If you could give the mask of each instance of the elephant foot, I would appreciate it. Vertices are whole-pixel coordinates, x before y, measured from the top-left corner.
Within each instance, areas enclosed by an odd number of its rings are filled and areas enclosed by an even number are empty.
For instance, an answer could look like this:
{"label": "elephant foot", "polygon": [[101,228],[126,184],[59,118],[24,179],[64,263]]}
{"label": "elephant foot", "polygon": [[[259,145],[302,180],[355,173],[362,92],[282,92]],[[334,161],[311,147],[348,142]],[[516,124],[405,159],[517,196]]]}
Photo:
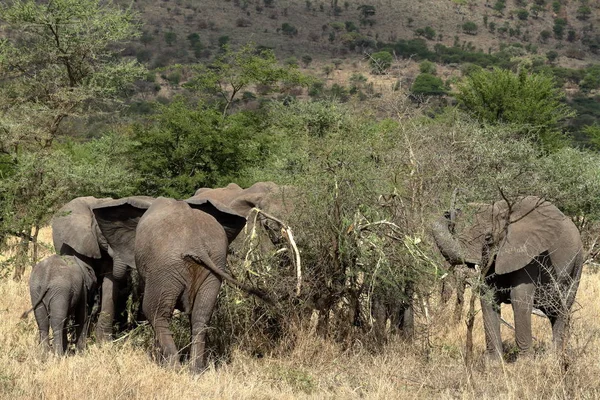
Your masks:
{"label": "elephant foot", "polygon": [[195,363],[190,363],[189,368],[190,372],[196,374],[200,375],[207,371],[209,368],[207,364],[202,363],[202,365],[198,365]]}
{"label": "elephant foot", "polygon": [[95,334],[96,335],[96,339],[98,343],[103,343],[110,342],[112,339],[112,330],[107,329],[105,328],[97,327]]}
{"label": "elephant foot", "polygon": [[500,364],[504,361],[503,354],[496,350],[486,350],[482,358],[483,360],[483,364],[486,366],[491,366]]}

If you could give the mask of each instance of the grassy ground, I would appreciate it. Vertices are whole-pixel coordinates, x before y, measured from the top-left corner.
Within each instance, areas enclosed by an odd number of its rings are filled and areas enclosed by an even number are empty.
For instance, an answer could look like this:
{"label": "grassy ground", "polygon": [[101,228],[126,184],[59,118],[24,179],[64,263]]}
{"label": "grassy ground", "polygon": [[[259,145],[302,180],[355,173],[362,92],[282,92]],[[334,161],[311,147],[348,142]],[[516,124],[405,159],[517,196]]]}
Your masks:
{"label": "grassy ground", "polygon": [[[41,398],[48,399],[198,399],[328,399],[459,398],[472,399],[507,398],[600,398],[600,361],[597,356],[600,349],[600,310],[597,300],[600,294],[600,276],[586,269],[580,287],[566,374],[555,355],[549,351],[551,332],[547,319],[534,316],[537,356],[514,363],[499,363],[485,366],[479,361],[469,374],[464,365],[463,356],[466,330],[464,323],[454,325],[449,323],[452,305],[431,307],[428,336],[421,316],[420,335],[415,344],[409,345],[395,338],[378,354],[368,353],[358,344],[344,352],[334,344],[315,337],[310,331],[298,332],[293,349],[274,353],[258,359],[240,349],[235,350],[231,362],[213,366],[202,375],[191,375],[185,367],[177,370],[164,368],[153,362],[146,351],[125,340],[104,345],[90,344],[85,352],[60,359],[51,356],[44,359],[37,347],[37,329],[33,316],[21,321],[20,314],[30,306],[26,279],[20,283],[8,279],[0,282],[0,398],[23,399]],[[478,317],[475,327],[475,345],[477,356],[484,350],[483,325]],[[510,308],[505,308],[502,316],[511,321]],[[505,328],[503,338],[512,340],[512,332]]]}

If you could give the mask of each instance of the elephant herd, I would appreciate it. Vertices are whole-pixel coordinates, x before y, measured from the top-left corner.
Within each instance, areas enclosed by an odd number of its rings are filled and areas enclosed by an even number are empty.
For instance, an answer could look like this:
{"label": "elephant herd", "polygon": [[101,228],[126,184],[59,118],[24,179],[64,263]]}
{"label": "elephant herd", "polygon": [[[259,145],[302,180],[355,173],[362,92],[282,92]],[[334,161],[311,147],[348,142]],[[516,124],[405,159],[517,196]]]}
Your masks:
{"label": "elephant herd", "polygon": [[[31,299],[42,345],[49,349],[48,333],[51,325],[54,337],[53,347],[57,354],[64,354],[67,347],[66,323],[72,315],[76,323],[75,338],[79,349],[85,344],[89,317],[96,293],[100,293],[99,314],[95,330],[97,341],[108,341],[111,337],[119,288],[127,282],[128,269],[136,269],[140,277],[139,291],[142,295],[142,311],[154,329],[156,342],[165,360],[173,364],[178,361],[178,353],[169,328],[169,321],[175,307],[189,314],[192,333],[191,359],[193,369],[202,370],[204,366],[204,347],[206,326],[214,308],[222,279],[270,302],[264,293],[240,283],[226,272],[226,258],[229,245],[246,225],[246,218],[255,207],[261,210],[280,212],[286,207],[285,193],[287,188],[270,182],[258,182],[246,190],[233,183],[224,188],[198,190],[194,196],[182,201],[161,197],[135,196],[119,199],[84,197],[74,199],[62,207],[52,219],[53,242],[57,255],[51,256],[34,266],[30,279]],[[257,222],[269,229],[267,220],[259,217]]]}
{"label": "elephant herd", "polygon": [[[135,196],[119,199],[84,197],[74,199],[61,208],[52,219],[53,239],[57,255],[52,255],[34,266],[30,280],[31,299],[42,346],[49,350],[49,326],[53,332],[53,349],[58,354],[64,354],[67,347],[66,323],[72,316],[75,323],[75,338],[78,349],[84,349],[90,318],[90,312],[99,295],[100,301],[95,333],[98,342],[111,339],[118,292],[127,280],[129,269],[138,271],[143,313],[154,330],[156,343],[164,360],[170,364],[178,364],[179,358],[169,323],[175,307],[189,315],[191,328],[190,364],[193,371],[205,369],[205,334],[223,279],[268,302],[272,301],[267,294],[238,282],[227,272],[226,261],[230,245],[243,229],[252,210],[257,208],[281,218],[291,211],[293,203],[287,187],[270,182],[259,182],[245,190],[233,183],[223,188],[202,188],[186,200]],[[549,202],[535,196],[526,196],[511,202],[504,200],[491,204],[473,206],[471,212],[452,210],[434,222],[431,229],[434,240],[444,258],[452,265],[464,264],[482,271],[481,304],[488,355],[502,356],[502,344],[500,336],[500,303],[511,303],[515,316],[516,344],[524,353],[532,349],[531,316],[533,306],[544,312],[551,321],[554,343],[561,347],[582,270],[583,250],[579,232],[571,220]],[[265,228],[274,242],[279,228],[268,218],[253,219]]]}

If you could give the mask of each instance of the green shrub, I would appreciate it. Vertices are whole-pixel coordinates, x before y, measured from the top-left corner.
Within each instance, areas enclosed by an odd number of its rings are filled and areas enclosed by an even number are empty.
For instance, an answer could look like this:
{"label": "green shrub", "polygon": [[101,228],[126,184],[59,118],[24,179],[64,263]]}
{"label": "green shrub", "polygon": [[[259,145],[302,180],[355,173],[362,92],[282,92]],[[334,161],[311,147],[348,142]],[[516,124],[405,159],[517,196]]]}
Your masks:
{"label": "green shrub", "polygon": [[529,12],[525,9],[519,9],[515,11],[517,16],[520,20],[527,20],[529,16]]}
{"label": "green shrub", "polygon": [[426,61],[422,61],[419,65],[419,69],[421,73],[425,73],[433,75],[437,74],[436,73],[436,65],[433,63],[429,61],[425,60]]}
{"label": "green shrub", "polygon": [[523,68],[518,74],[507,70],[495,68],[491,71],[482,70],[471,74],[459,88],[456,96],[460,103],[468,113],[483,121],[494,123],[511,123],[523,135],[533,135],[533,139],[541,145],[545,150],[554,150],[564,144],[566,138],[561,135],[558,127],[561,122],[575,114],[561,101],[565,94],[556,86],[552,77],[540,74],[527,74]]}
{"label": "green shrub", "polygon": [[416,95],[427,95],[431,96],[436,95],[444,95],[447,91],[441,78],[440,78],[428,73],[420,73],[415,79],[411,88],[411,92]]}
{"label": "green shrub", "polygon": [[567,22],[565,19],[561,18],[556,18],[554,21],[553,31],[556,38],[558,39],[562,39],[564,35],[564,31],[566,24],[567,26]]}
{"label": "green shrub", "polygon": [[282,24],[281,29],[282,33],[287,36],[292,37],[292,36],[296,36],[298,32],[297,28],[289,23],[286,22]]}
{"label": "green shrub", "polygon": [[381,51],[376,53],[371,54],[370,60],[370,64],[372,73],[377,74],[382,74],[386,72],[389,68],[393,60],[393,55],[386,51]]}
{"label": "green shrub", "polygon": [[462,26],[463,32],[469,34],[473,35],[477,34],[477,28],[478,30],[477,24],[471,21],[466,21]]}

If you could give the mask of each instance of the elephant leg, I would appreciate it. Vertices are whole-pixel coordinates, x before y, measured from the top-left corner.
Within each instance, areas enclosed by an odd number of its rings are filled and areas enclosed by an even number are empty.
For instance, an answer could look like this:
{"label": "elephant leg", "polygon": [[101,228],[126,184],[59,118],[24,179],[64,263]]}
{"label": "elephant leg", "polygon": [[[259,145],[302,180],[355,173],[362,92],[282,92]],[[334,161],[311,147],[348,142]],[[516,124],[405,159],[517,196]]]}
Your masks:
{"label": "elephant leg", "polygon": [[62,298],[58,300],[54,298],[50,305],[50,322],[53,332],[53,345],[55,354],[60,356],[64,355],[67,349],[67,331],[66,327],[68,318],[69,304],[68,300]]}
{"label": "elephant leg", "polygon": [[87,304],[84,298],[78,302],[77,307],[75,314],[75,333],[77,350],[81,351],[85,349],[88,327],[87,308]]}
{"label": "elephant leg", "polygon": [[499,302],[495,298],[491,299],[481,296],[480,300],[482,312],[486,343],[486,351],[487,355],[494,358],[501,357],[503,353],[500,326],[500,318],[501,314]]}
{"label": "elephant leg", "polygon": [[460,272],[455,274],[456,293],[456,299],[453,314],[453,319],[456,324],[462,319],[463,310],[464,306],[464,296],[466,284],[466,278],[464,272]]}
{"label": "elephant leg", "polygon": [[518,349],[522,352],[529,352],[531,349],[532,341],[531,314],[533,305],[533,301],[535,293],[535,285],[532,281],[528,283],[522,283],[513,288],[510,293],[511,302],[514,314],[515,332],[515,338]]}
{"label": "elephant leg", "polygon": [[34,311],[35,318],[37,323],[40,337],[40,343],[45,352],[50,349],[49,336],[50,321],[48,312],[44,304],[39,304],[37,308]]}
{"label": "elephant leg", "polygon": [[563,351],[563,345],[565,341],[569,322],[569,316],[561,314],[555,315],[550,315],[548,316],[550,320],[552,327],[553,339],[553,343],[555,350],[559,351]]}
{"label": "elephant leg", "polygon": [[[177,300],[177,296],[167,295],[168,291],[166,285],[161,287],[160,281],[153,285],[150,281],[145,287],[144,297],[142,307],[144,313],[148,319],[155,332],[155,340],[157,345],[164,360],[169,365],[174,366],[179,364],[179,354],[173,338],[173,334],[169,327],[169,323]],[[155,296],[150,295],[152,290],[156,291]]]}
{"label": "elephant leg", "polygon": [[373,328],[376,339],[378,343],[384,343],[386,335],[385,331],[387,315],[385,306],[378,298],[373,298],[372,305],[371,314],[374,320],[373,323]]}
{"label": "elephant leg", "polygon": [[210,274],[202,284],[197,293],[195,298],[191,315],[192,340],[190,357],[191,359],[191,369],[195,372],[201,372],[206,368],[205,361],[205,347],[207,326],[213,311],[221,285],[221,282],[215,275]]}
{"label": "elephant leg", "polygon": [[100,313],[96,328],[96,336],[99,342],[109,341],[111,339],[115,304],[118,293],[118,283],[111,273],[107,273],[104,277],[102,285],[102,289]]}
{"label": "elephant leg", "polygon": [[398,312],[399,322],[398,327],[400,330],[403,338],[407,340],[411,340],[414,336],[414,291],[412,285],[413,284],[409,284],[405,291],[406,300],[403,301],[399,308]]}

